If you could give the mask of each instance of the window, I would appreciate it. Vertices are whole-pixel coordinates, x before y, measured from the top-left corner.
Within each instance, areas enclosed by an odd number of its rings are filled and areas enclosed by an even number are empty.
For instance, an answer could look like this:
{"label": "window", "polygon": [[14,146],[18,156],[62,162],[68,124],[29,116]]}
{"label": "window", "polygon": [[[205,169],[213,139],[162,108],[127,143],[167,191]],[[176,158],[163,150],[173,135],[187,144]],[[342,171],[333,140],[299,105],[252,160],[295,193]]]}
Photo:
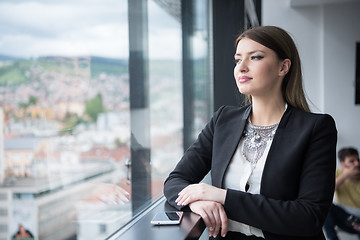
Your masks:
{"label": "window", "polygon": [[3,232],[7,232],[7,225],[1,224],[0,225],[0,233]]}
{"label": "window", "polygon": [[359,105],[360,103],[360,42],[357,42],[356,45],[356,64],[355,81],[355,104]]}
{"label": "window", "polygon": [[[9,237],[15,233],[20,223],[38,239],[55,238],[103,239],[120,227],[162,195],[163,182],[180,158],[184,150],[184,129],[188,127],[183,118],[184,112],[191,112],[191,125],[188,132],[188,142],[194,139],[209,117],[212,109],[208,25],[209,1],[198,1],[191,3],[190,9],[194,19],[186,26],[193,29],[186,36],[191,47],[183,44],[184,23],[182,18],[180,1],[145,0],[141,1],[111,0],[76,1],[1,1],[0,6],[0,17],[6,24],[1,27],[0,46],[0,104],[4,113],[1,134],[6,162],[0,162],[4,167],[0,187],[10,188],[13,197],[8,201],[12,206],[3,229],[9,229]],[[184,67],[184,48],[191,65],[191,70]],[[136,15],[137,9],[127,4],[141,4],[141,15]],[[187,71],[190,86],[184,89],[184,75]],[[130,193],[131,201],[126,201],[126,193]],[[141,28],[142,32],[136,32],[137,27]]]}
{"label": "window", "polygon": [[[6,188],[10,188],[14,197],[7,202],[12,205],[5,225],[9,231],[9,239],[20,223],[32,232],[37,239],[66,239],[76,236],[80,238],[84,228],[92,228],[90,213],[100,212],[107,208],[113,208],[119,213],[131,211],[131,203],[115,204],[102,197],[114,194],[110,187],[114,186],[129,191],[127,183],[123,186],[125,164],[124,159],[130,157],[128,47],[127,1],[96,1],[87,2],[75,1],[48,2],[40,1],[1,1],[0,6],[1,21],[7,24],[1,26],[0,53],[0,105],[3,109],[5,119],[1,132],[4,145],[4,154],[8,156],[2,183]],[[120,214],[128,221],[132,216],[128,214]],[[107,219],[97,219],[99,224]]]}
{"label": "window", "polygon": [[0,217],[3,217],[8,215],[8,210],[3,208],[0,208]]}
{"label": "window", "polygon": [[103,234],[107,232],[107,229],[105,224],[100,224],[99,226],[99,230],[100,234]]}
{"label": "window", "polygon": [[8,195],[5,193],[0,193],[0,201],[6,201],[8,199]]}

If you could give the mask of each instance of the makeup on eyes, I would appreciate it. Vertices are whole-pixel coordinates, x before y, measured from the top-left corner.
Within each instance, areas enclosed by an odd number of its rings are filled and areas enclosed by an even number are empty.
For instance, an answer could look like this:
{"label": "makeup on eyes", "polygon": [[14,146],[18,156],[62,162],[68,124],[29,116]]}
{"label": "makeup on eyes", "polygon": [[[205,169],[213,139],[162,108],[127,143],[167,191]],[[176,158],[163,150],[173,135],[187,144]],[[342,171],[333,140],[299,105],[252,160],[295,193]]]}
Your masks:
{"label": "makeup on eyes", "polygon": [[264,58],[264,56],[258,55],[254,56],[251,56],[252,61],[254,59],[260,60]]}
{"label": "makeup on eyes", "polygon": [[[258,55],[254,56],[251,56],[250,59],[253,60],[260,60],[264,58],[264,56]],[[234,62],[236,63],[234,64],[237,64],[241,62],[242,60],[242,59],[235,56]]]}

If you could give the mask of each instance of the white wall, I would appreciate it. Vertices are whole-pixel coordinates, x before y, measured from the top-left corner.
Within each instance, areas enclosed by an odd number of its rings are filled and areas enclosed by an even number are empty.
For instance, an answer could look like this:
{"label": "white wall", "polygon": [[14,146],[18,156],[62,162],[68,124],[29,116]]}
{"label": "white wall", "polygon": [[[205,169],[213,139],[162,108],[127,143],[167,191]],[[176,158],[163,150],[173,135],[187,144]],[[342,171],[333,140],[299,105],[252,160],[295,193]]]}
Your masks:
{"label": "white wall", "polygon": [[325,110],[333,115],[337,122],[339,134],[339,146],[356,145],[358,149],[360,146],[360,105],[355,105],[355,68],[356,42],[360,42],[360,3],[354,4],[345,4],[329,5],[324,7],[324,20],[325,38],[324,45],[325,52],[324,57],[327,61],[324,61],[324,77],[326,83],[325,88]]}
{"label": "white wall", "polygon": [[315,4],[297,7],[290,7],[290,0],[266,0],[262,2],[262,25],[275,25],[283,28],[291,34],[297,44],[301,59],[303,68],[304,86],[308,97],[313,103],[311,107],[313,112],[323,112],[331,114],[334,118],[336,122],[338,131],[338,148],[349,146],[355,146],[360,152],[360,105],[355,105],[355,51],[356,41],[360,42],[360,1],[347,3]]}

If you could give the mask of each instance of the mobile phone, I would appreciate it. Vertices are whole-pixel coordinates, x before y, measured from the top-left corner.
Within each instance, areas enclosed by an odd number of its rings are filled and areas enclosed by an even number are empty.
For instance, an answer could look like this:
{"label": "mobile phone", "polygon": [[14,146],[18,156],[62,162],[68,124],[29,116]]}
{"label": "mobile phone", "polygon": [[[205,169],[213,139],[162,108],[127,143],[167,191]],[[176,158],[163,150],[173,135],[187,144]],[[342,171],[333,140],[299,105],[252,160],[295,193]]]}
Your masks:
{"label": "mobile phone", "polygon": [[151,224],[158,225],[175,225],[180,224],[183,214],[183,212],[181,211],[162,211],[164,212],[160,212],[156,213],[156,214],[151,221]]}

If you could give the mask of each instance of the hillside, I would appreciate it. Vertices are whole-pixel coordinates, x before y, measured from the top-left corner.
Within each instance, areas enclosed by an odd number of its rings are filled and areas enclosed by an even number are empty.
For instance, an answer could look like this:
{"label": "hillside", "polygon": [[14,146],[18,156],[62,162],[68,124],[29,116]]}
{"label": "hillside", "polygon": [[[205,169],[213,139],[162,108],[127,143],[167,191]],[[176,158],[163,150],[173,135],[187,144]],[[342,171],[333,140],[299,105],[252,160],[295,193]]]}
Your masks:
{"label": "hillside", "polygon": [[37,72],[58,72],[75,75],[82,71],[90,71],[91,78],[98,77],[101,73],[105,73],[109,75],[114,75],[118,76],[128,72],[128,64],[127,60],[106,58],[93,56],[89,57],[66,57],[52,56],[42,57],[35,59],[23,59],[15,58],[10,56],[0,55],[0,86],[14,86],[28,81],[37,80]]}

